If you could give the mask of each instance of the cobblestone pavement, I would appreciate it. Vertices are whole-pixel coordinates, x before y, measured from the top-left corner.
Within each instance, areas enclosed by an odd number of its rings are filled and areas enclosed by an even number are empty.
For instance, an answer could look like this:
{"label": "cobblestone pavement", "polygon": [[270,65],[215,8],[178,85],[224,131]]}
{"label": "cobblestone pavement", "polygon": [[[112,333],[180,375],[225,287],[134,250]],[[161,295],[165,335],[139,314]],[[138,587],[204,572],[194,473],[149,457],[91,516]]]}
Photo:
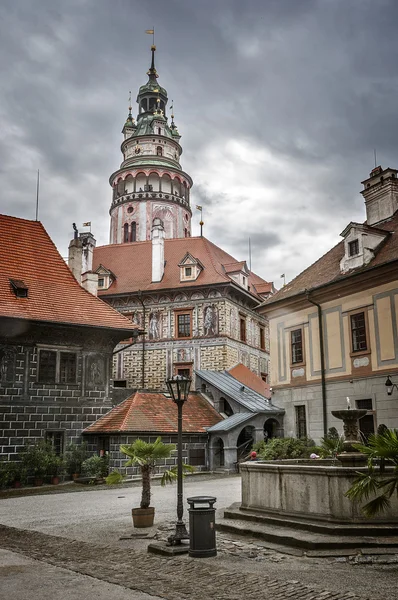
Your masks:
{"label": "cobblestone pavement", "polygon": [[264,600],[368,600],[354,593],[334,592],[305,585],[296,580],[282,581],[269,577],[266,573],[256,574],[235,567],[226,568],[208,559],[192,559],[187,556],[166,558],[111,546],[101,546],[40,533],[0,525],[0,547],[57,566],[110,583],[120,585],[126,588],[143,592],[169,600],[240,600],[247,597],[254,597]]}

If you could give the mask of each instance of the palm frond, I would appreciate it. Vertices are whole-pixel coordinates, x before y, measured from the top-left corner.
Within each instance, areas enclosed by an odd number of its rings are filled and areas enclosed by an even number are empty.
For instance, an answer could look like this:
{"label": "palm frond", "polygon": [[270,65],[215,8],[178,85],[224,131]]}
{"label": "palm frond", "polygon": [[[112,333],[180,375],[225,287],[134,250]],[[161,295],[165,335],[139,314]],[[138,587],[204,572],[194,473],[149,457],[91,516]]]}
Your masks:
{"label": "palm frond", "polygon": [[364,499],[367,500],[370,495],[376,494],[379,488],[377,479],[373,473],[358,473],[358,476],[350,488],[345,494],[345,496],[354,501],[360,501]]}
{"label": "palm frond", "polygon": [[[175,466],[170,469],[165,471],[162,475],[161,482],[161,486],[164,486],[169,483],[173,483],[177,478],[177,472],[178,468],[179,467]],[[191,465],[184,464],[182,465],[183,471],[183,477],[184,477],[186,473],[191,473],[195,471],[195,467],[191,466]]]}
{"label": "palm frond", "polygon": [[381,513],[386,511],[390,506],[390,500],[386,497],[387,496],[383,494],[373,499],[362,507],[361,510],[366,517],[371,518]]}

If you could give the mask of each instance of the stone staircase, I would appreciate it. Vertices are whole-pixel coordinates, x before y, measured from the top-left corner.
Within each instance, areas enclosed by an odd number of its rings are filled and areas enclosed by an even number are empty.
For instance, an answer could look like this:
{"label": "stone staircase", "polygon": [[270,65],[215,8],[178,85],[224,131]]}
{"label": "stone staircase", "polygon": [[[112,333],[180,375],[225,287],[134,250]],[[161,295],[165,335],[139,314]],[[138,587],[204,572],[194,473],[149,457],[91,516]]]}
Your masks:
{"label": "stone staircase", "polygon": [[398,524],[393,526],[381,523],[377,524],[334,523],[325,521],[307,520],[291,517],[281,516],[260,511],[241,509],[238,502],[224,511],[224,518],[216,523],[216,528],[220,531],[249,536],[282,546],[301,548],[305,550],[341,550],[373,548],[377,548],[379,553],[398,553]]}

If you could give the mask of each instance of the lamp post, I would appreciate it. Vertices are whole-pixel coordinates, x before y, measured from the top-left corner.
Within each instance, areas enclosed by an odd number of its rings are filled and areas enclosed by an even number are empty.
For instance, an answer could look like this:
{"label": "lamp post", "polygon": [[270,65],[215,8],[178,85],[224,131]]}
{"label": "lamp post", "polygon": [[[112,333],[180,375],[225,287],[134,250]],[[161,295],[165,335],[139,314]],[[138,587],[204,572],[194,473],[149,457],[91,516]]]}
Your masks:
{"label": "lamp post", "polygon": [[176,529],[175,533],[168,538],[169,545],[179,545],[183,539],[190,539],[183,518],[183,478],[182,455],[182,412],[183,406],[188,397],[191,382],[191,378],[187,378],[182,376],[177,375],[165,381],[173,401],[177,405],[178,415],[178,429],[177,452],[177,516]]}
{"label": "lamp post", "polygon": [[386,382],[385,381],[385,386],[387,391],[387,395],[391,396],[394,389],[394,388],[398,390],[398,388],[397,384],[393,384],[390,378],[390,376],[388,376]]}

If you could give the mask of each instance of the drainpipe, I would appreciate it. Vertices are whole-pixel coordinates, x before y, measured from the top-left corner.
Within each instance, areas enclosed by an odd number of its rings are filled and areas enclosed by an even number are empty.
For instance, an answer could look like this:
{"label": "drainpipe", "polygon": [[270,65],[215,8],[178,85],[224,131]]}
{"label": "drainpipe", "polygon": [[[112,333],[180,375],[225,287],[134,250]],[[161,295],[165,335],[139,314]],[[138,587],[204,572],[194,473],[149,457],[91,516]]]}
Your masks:
{"label": "drainpipe", "polygon": [[[142,384],[141,386],[143,391],[145,387],[145,331],[144,331],[143,335],[142,344]],[[140,289],[138,292],[138,299],[142,306],[143,310],[143,329],[145,330],[146,316],[145,304],[144,303],[142,297],[142,292]]]}
{"label": "drainpipe", "polygon": [[326,390],[325,367],[324,342],[323,329],[322,310],[321,305],[314,301],[310,297],[310,292],[307,291],[306,294],[307,300],[312,304],[317,307],[318,314],[319,336],[320,353],[321,371],[322,402],[323,416],[323,426],[324,436],[328,435],[327,434],[327,397]]}

